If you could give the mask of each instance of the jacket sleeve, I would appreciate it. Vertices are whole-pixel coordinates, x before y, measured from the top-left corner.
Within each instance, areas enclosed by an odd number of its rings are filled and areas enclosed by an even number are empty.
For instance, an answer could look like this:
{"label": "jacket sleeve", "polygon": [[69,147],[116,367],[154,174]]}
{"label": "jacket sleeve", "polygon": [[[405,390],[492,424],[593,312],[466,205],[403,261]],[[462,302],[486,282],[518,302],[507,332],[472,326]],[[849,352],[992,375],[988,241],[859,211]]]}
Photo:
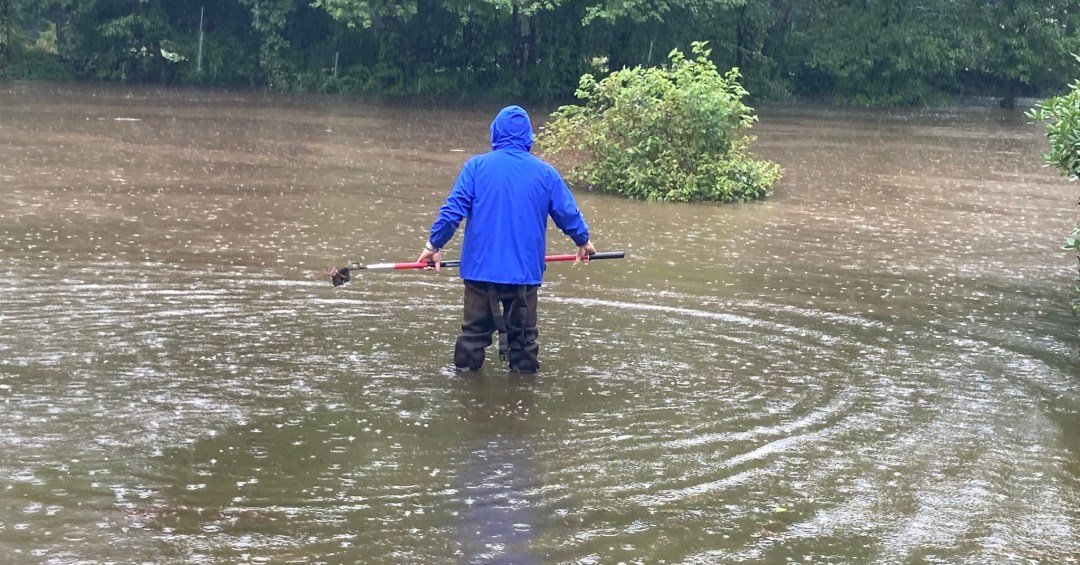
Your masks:
{"label": "jacket sleeve", "polygon": [[579,209],[573,196],[565,182],[558,173],[552,170],[550,179],[551,185],[551,196],[549,208],[549,213],[558,228],[571,238],[577,246],[585,245],[590,239],[589,227]]}
{"label": "jacket sleeve", "polygon": [[461,171],[445,202],[441,207],[437,218],[431,228],[429,241],[437,248],[442,248],[453,236],[463,219],[470,216],[474,191],[473,186],[473,177],[471,163],[467,162]]}

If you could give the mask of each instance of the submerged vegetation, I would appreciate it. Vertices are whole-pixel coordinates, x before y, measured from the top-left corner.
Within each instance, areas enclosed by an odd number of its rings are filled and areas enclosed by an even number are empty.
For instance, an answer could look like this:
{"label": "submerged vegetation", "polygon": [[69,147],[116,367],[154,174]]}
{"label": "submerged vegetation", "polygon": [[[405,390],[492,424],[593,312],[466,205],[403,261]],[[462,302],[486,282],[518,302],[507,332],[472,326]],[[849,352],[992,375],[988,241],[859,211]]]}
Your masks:
{"label": "submerged vegetation", "polygon": [[[1035,106],[1027,115],[1031,118],[1046,122],[1046,128],[1051,147],[1050,152],[1044,155],[1045,161],[1075,182],[1080,176],[1080,80],[1072,84],[1068,93],[1042,101]],[[1071,234],[1067,237],[1064,249],[1076,252],[1080,263],[1080,223],[1078,223]],[[1074,289],[1075,295],[1072,304],[1073,311],[1080,314],[1080,270],[1078,272]]]}
{"label": "submerged vegetation", "polygon": [[1017,96],[1043,96],[1062,90],[1073,62],[1067,54],[1080,51],[1080,0],[566,0],[183,0],[0,0],[0,74],[17,78],[58,78],[269,87],[277,90],[358,93],[468,99],[474,97],[560,100],[569,97],[582,74],[660,64],[665,53],[703,39],[712,47],[712,60],[721,68],[740,68],[742,85],[757,98],[804,97],[859,104],[928,104],[970,95],[996,96],[1009,106]]}
{"label": "submerged vegetation", "polygon": [[672,201],[744,201],[764,197],[781,174],[778,165],[748,157],[749,129],[756,119],[751,108],[742,102],[748,92],[739,84],[737,68],[721,75],[709,58],[710,53],[703,42],[692,43],[693,60],[677,50],[670,52],[667,67],[621,69],[598,81],[590,73],[582,76],[577,94],[584,105],[562,106],[540,137],[541,146],[557,154],[571,154],[577,158],[567,177],[574,183],[635,198]]}

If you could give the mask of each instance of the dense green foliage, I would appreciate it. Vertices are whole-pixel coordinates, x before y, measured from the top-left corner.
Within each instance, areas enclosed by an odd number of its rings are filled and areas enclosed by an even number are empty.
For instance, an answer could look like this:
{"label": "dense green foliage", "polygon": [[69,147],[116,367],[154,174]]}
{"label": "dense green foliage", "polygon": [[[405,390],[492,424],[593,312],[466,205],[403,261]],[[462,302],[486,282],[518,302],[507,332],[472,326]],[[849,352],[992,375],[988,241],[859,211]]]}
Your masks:
{"label": "dense green foliage", "polygon": [[1072,83],[1070,92],[1066,94],[1039,102],[1028,114],[1030,118],[1046,122],[1046,130],[1052,150],[1044,156],[1045,161],[1058,169],[1065,175],[1073,179],[1080,177],[1080,81]]}
{"label": "dense green foliage", "polygon": [[[1047,135],[1051,145],[1051,151],[1043,156],[1047,163],[1057,168],[1072,180],[1080,179],[1080,80],[1072,84],[1069,93],[1042,101],[1035,106],[1028,114],[1032,118],[1046,122]],[[1064,249],[1077,252],[1080,262],[1080,222],[1067,238]],[[1080,313],[1080,273],[1078,273],[1075,289],[1077,297],[1073,302],[1073,311]]]}
{"label": "dense green foliage", "polygon": [[864,104],[916,104],[943,101],[966,95],[996,96],[1011,105],[1016,96],[1052,94],[1066,86],[1061,77],[1073,75],[1069,52],[1080,52],[1080,0],[0,0],[0,73],[15,77],[70,76],[95,79],[196,84],[269,86],[280,90],[376,93],[395,95],[546,99],[567,98],[583,73],[657,64],[665,53],[699,39],[708,41],[720,68],[739,67],[747,90],[764,99],[797,96]]}
{"label": "dense green foliage", "polygon": [[703,43],[696,42],[691,46],[696,58],[690,61],[678,50],[670,52],[668,66],[617,70],[599,81],[589,74],[582,76],[577,94],[584,104],[560,107],[540,138],[540,146],[557,154],[572,155],[576,160],[568,175],[571,182],[639,199],[678,201],[744,201],[764,197],[781,174],[778,164],[750,159],[747,153],[751,139],[747,132],[757,117],[742,101],[748,93],[738,82],[739,74],[736,69],[720,75]]}

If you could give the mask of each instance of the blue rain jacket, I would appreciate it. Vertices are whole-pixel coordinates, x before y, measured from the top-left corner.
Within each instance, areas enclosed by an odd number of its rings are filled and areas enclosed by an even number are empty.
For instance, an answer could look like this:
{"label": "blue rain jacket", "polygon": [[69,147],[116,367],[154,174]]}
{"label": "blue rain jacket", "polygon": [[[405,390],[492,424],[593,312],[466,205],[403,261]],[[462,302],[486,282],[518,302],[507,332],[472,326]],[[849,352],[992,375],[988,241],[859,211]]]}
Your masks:
{"label": "blue rain jacket", "polygon": [[435,247],[443,247],[452,237],[462,220],[467,218],[461,257],[460,277],[467,280],[514,284],[541,284],[545,265],[547,218],[551,217],[557,226],[580,247],[589,241],[589,227],[578,208],[571,192],[555,168],[530,153],[533,142],[531,123],[525,110],[517,106],[509,106],[500,111],[491,125],[492,151],[475,156],[466,162],[431,228],[430,241]]}

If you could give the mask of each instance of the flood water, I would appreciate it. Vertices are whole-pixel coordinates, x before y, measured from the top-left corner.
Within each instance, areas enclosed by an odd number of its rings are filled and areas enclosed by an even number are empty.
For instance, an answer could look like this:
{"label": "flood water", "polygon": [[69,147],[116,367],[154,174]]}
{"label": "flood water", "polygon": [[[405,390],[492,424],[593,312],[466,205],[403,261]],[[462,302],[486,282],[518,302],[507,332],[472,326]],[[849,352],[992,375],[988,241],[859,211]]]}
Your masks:
{"label": "flood water", "polygon": [[[234,563],[380,563],[1075,562],[1080,554],[1080,325],[1067,308],[1076,259],[1058,249],[1077,218],[1077,188],[1041,166],[1044,132],[1017,112],[983,109],[876,112],[783,106],[759,108],[756,152],[783,165],[786,174],[768,201],[732,206],[644,203],[577,191],[599,250],[626,250],[627,260],[550,267],[540,297],[541,374],[535,380],[514,378],[491,361],[478,379],[456,379],[448,368],[460,317],[461,283],[452,272],[367,272],[337,290],[321,274],[326,266],[414,259],[462,162],[486,148],[492,109],[409,109],[327,98],[184,90],[4,83],[0,85],[0,561],[7,563]],[[572,253],[573,243],[553,230],[548,252]]]}

